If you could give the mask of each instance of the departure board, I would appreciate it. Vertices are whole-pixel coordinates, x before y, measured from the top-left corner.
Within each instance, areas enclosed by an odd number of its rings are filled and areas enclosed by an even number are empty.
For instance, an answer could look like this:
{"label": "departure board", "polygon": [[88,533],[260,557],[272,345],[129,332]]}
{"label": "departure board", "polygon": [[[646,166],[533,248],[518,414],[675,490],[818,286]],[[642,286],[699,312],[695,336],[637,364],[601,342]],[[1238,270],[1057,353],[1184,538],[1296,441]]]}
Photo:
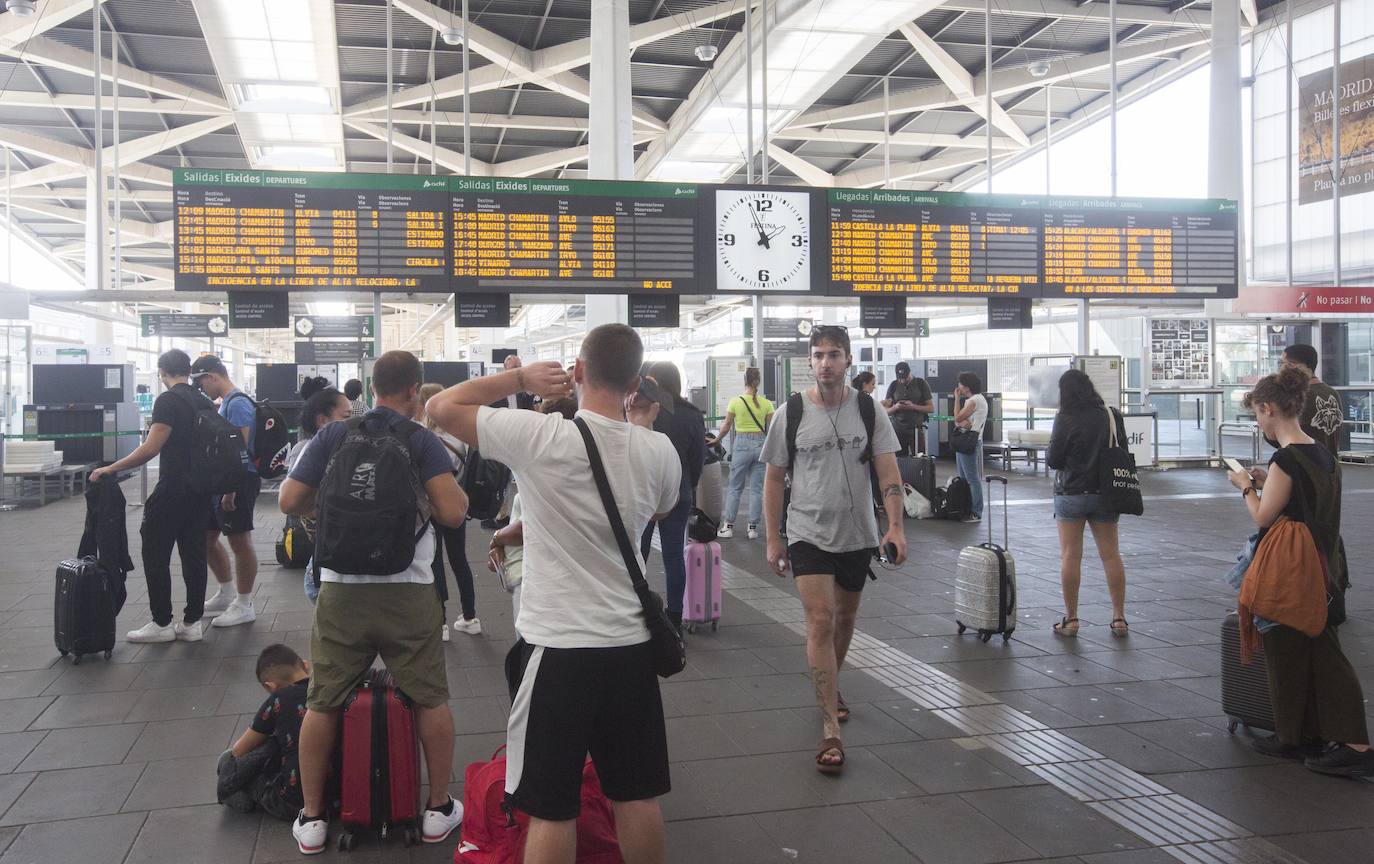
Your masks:
{"label": "departure board", "polygon": [[1238,294],[1238,228],[1235,202],[1217,200],[1156,202],[1145,199],[1051,199],[1043,211],[1044,253],[1043,265],[1044,297],[1115,296],[1179,296],[1233,298]]}
{"label": "departure board", "polygon": [[697,291],[697,187],[690,184],[466,178],[453,178],[451,263],[456,292],[473,291],[622,293],[632,291],[691,293]]}
{"label": "departure board", "polygon": [[186,290],[242,289],[449,292],[450,288],[447,251],[449,199],[446,178],[394,175],[344,174],[178,169],[174,176],[176,288]]}

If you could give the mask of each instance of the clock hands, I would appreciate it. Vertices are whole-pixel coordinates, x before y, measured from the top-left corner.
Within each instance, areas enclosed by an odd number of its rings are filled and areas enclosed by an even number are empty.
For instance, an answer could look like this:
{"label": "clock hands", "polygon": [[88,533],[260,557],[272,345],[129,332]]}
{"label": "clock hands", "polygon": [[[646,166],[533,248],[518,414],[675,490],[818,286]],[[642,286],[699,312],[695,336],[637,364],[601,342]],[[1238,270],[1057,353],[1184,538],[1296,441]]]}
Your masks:
{"label": "clock hands", "polygon": [[769,235],[763,227],[754,209],[750,206],[749,212],[759,235],[759,240],[757,245],[761,245],[766,249],[771,249],[770,239],[773,235]]}

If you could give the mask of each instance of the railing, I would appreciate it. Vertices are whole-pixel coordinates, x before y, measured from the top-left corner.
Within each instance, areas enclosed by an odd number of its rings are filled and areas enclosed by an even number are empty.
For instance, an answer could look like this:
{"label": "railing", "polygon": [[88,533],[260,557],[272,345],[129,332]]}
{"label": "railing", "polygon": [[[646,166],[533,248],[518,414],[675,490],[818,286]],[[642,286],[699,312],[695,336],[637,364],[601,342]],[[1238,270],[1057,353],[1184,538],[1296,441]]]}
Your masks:
{"label": "railing", "polygon": [[1233,429],[1249,434],[1251,438],[1251,465],[1257,465],[1260,461],[1260,448],[1261,436],[1258,424],[1226,422],[1221,422],[1217,428],[1217,458],[1220,460],[1225,458],[1224,446],[1226,429]]}

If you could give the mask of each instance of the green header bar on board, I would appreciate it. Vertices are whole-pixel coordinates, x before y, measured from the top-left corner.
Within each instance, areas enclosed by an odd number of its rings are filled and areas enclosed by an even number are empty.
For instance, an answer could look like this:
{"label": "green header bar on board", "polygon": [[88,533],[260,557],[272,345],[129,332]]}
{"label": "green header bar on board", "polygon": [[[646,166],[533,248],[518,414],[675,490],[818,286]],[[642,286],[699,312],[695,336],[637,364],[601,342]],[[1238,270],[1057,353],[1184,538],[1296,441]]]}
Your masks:
{"label": "green header bar on board", "polygon": [[350,189],[392,191],[482,192],[528,194],[566,194],[584,196],[628,196],[654,198],[695,199],[698,193],[697,185],[653,182],[566,180],[366,173],[316,172],[288,172],[224,169],[173,169],[173,185],[257,187],[268,189]]}
{"label": "green header bar on board", "polygon": [[835,189],[827,190],[828,204],[862,204],[1023,209],[1123,212],[1171,211],[1176,212],[1218,213],[1236,212],[1238,202],[1227,199],[1183,199],[1077,196],[1036,196],[873,189]]}

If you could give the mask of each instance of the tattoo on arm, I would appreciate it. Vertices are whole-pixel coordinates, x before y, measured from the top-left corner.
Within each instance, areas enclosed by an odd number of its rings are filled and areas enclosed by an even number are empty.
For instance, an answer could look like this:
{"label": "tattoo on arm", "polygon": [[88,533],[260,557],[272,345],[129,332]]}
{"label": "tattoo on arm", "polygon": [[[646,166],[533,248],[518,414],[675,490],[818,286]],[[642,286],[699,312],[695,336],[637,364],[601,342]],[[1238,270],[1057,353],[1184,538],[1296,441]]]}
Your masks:
{"label": "tattoo on arm", "polygon": [[883,491],[883,498],[894,497],[903,498],[904,494],[902,486],[898,484],[893,484],[886,487]]}

